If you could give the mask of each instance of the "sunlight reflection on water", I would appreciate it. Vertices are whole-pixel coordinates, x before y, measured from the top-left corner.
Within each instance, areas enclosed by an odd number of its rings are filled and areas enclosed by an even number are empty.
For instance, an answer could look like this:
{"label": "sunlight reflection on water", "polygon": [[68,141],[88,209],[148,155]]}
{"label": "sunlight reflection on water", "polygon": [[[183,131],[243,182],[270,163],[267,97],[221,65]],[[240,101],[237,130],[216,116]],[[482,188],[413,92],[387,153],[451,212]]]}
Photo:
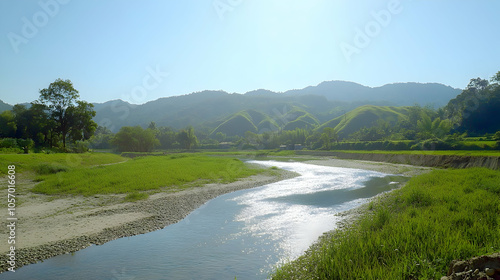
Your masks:
{"label": "sunlight reflection on water", "polygon": [[[309,194],[347,189],[357,189],[365,187],[363,183],[372,177],[383,177],[387,174],[364,170],[318,166],[313,166],[309,164],[293,162],[259,161],[250,161],[270,167],[274,166],[302,174],[297,177],[271,184],[233,198],[238,204],[246,206],[236,217],[236,221],[244,222],[246,230],[257,236],[266,235],[271,239],[279,243],[282,251],[280,261],[294,259],[301,255],[317,238],[325,232],[334,229],[339,219],[335,214],[361,204],[362,200],[356,199],[337,203],[328,207],[322,207],[321,203],[315,205],[315,201],[308,201]],[[298,199],[286,199],[291,197],[298,197]]]}

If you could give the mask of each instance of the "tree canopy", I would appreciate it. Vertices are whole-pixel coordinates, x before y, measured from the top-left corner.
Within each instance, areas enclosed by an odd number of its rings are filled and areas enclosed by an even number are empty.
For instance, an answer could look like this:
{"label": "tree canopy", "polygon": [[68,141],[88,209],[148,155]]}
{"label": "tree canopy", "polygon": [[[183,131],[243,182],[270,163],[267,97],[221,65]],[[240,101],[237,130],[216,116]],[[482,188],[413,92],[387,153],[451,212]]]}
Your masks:
{"label": "tree canopy", "polygon": [[132,127],[128,126],[121,128],[119,132],[116,133],[114,137],[110,142],[117,147],[119,151],[136,152],[151,152],[154,148],[160,144],[159,140],[156,137],[154,130],[150,129],[144,129],[139,126]]}
{"label": "tree canopy", "polygon": [[78,140],[85,140],[90,138],[98,126],[92,119],[96,114],[93,109],[93,105],[84,101],[79,100],[79,96],[78,92],[73,86],[72,82],[68,80],[57,79],[47,88],[40,90],[39,104],[44,105],[49,113],[50,119],[55,123],[54,130],[59,135],[65,150],[68,137],[70,141],[74,142]]}
{"label": "tree canopy", "polygon": [[28,139],[38,147],[58,147],[61,143],[63,149],[66,150],[66,142],[72,143],[89,139],[93,134],[97,126],[93,119],[96,113],[93,109],[93,105],[87,102],[80,100],[78,92],[73,86],[72,82],[68,80],[57,79],[46,88],[39,91],[40,94],[39,99],[26,106],[20,104],[14,105],[10,111],[6,111],[0,114],[0,137],[6,138]]}

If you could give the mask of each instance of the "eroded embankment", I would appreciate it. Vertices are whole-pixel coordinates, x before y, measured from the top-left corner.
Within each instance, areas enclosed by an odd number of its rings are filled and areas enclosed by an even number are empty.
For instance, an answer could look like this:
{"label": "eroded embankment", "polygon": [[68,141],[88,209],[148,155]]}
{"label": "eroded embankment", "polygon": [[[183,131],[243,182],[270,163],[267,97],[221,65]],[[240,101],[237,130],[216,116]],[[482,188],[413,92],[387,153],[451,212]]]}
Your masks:
{"label": "eroded embankment", "polygon": [[297,155],[312,155],[333,156],[342,159],[348,159],[372,161],[414,165],[419,166],[437,167],[446,168],[460,168],[483,167],[495,170],[500,170],[500,157],[496,156],[472,156],[450,155],[442,155],[412,154],[393,154],[371,153],[359,153],[337,152],[326,152],[304,151],[297,151]]}

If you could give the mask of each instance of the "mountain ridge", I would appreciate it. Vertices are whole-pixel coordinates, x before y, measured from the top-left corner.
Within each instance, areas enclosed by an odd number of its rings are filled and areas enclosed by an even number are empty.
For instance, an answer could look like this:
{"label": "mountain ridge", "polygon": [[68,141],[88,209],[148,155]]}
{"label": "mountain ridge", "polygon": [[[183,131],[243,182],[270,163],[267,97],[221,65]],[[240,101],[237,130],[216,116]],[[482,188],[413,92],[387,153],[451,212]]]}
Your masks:
{"label": "mountain ridge", "polygon": [[264,89],[260,89],[249,91],[243,94],[237,93],[230,93],[220,90],[206,90],[183,95],[164,97],[138,105],[129,103],[120,99],[112,100],[102,103],[93,103],[96,114],[94,120],[99,125],[104,126],[116,133],[122,126],[134,126],[139,125],[145,128],[152,120],[159,126],[167,126],[177,129],[192,126],[208,135],[216,132],[217,128],[240,112],[252,110],[265,115],[264,119],[255,123],[242,115],[236,122],[257,132],[268,126],[273,129],[277,127],[284,129],[307,128],[314,129],[360,106],[367,105],[392,106],[410,106],[415,104],[426,105],[433,101],[434,105],[444,106],[453,98],[460,94],[461,90],[437,83],[395,83],[373,88],[352,82],[342,81],[325,81],[315,86],[311,86],[301,89],[294,89],[283,92],[276,92]]}

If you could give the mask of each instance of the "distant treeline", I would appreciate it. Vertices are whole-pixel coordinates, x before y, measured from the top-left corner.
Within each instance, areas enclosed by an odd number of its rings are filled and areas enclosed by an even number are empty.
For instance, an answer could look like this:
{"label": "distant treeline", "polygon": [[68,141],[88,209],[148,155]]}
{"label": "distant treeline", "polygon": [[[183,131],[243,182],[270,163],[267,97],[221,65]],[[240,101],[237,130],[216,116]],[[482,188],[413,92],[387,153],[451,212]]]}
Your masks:
{"label": "distant treeline", "polygon": [[491,141],[500,141],[500,71],[489,80],[474,77],[462,92],[445,106],[437,109],[430,106],[423,107],[418,105],[399,107],[365,105],[328,120],[298,107],[280,113],[281,119],[273,118],[269,115],[255,110],[242,111],[219,121],[215,129],[201,126],[195,129],[191,125],[179,130],[171,127],[159,126],[152,120],[146,128],[139,126],[124,126],[116,133],[111,132],[108,128],[98,125],[91,119],[96,115],[92,104],[78,100],[78,92],[73,88],[71,81],[58,79],[47,88],[40,91],[40,98],[28,108],[21,105],[15,105],[13,109],[0,114],[0,147],[4,152],[24,150],[26,152],[31,148],[48,150],[52,149],[81,152],[89,149],[112,149],[122,152],[148,152],[159,149],[263,149],[360,150],[422,150],[499,149],[499,143],[468,143],[469,136],[479,136]]}

